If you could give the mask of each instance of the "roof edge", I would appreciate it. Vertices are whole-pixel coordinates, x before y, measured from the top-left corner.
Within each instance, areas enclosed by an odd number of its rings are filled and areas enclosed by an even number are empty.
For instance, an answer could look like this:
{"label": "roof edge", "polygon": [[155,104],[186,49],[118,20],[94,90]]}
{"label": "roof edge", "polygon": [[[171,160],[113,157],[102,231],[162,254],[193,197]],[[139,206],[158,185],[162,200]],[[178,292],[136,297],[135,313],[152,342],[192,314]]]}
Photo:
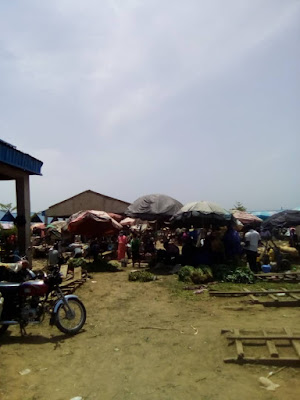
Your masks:
{"label": "roof edge", "polygon": [[60,202],[54,204],[49,207],[48,208],[48,209],[44,211],[47,212],[50,208],[55,207],[62,204],[79,196],[85,193],[92,193],[97,195],[100,196],[104,197],[108,199],[118,201],[130,205],[131,203],[118,199],[102,194],[89,189],[90,190],[86,190],[75,195]]}

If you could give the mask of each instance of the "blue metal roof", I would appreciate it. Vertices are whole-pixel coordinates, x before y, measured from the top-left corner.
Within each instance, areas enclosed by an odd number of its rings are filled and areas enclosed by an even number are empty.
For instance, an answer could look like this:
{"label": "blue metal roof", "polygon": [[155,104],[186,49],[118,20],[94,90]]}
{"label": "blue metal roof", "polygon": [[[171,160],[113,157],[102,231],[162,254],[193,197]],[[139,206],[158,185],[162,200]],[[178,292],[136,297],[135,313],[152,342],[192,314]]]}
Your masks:
{"label": "blue metal roof", "polygon": [[[44,215],[41,213],[37,213],[31,212],[31,217],[37,214],[39,218],[40,218],[43,223],[45,223],[45,215]],[[8,220],[6,219],[4,220],[1,219],[5,216],[6,212],[0,210],[0,221],[2,220],[2,222],[7,222]],[[14,218],[18,215],[17,214],[16,212],[12,212],[11,214]],[[51,223],[52,219],[53,219],[52,217],[48,217],[48,224]]]}
{"label": "blue metal roof", "polygon": [[[1,218],[0,221],[9,222],[14,222],[15,218],[10,211],[6,211],[5,213],[4,211],[2,216],[1,214]],[[2,214],[2,212],[0,213]]]}
{"label": "blue metal roof", "polygon": [[44,163],[39,160],[35,159],[35,158],[16,149],[16,147],[11,145],[8,143],[0,139],[0,162],[10,165],[14,167],[19,168],[31,174],[37,175],[41,175],[41,168]]}

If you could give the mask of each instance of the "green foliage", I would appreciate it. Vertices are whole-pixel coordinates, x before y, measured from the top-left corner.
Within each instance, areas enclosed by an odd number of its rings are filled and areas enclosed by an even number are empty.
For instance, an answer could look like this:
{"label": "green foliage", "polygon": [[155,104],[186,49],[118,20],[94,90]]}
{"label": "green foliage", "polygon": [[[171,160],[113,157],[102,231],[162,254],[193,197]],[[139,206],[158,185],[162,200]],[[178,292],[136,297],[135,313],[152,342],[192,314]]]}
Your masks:
{"label": "green foliage", "polygon": [[10,236],[13,235],[17,235],[17,227],[15,226],[10,229],[3,229],[0,225],[0,237],[1,239],[5,239]]}
{"label": "green foliage", "polygon": [[68,266],[71,268],[82,267],[82,269],[86,269],[87,263],[85,259],[81,257],[79,258],[70,258],[68,261]]}
{"label": "green foliage", "polygon": [[255,279],[254,275],[250,269],[246,266],[235,266],[223,264],[219,264],[212,267],[213,271],[213,276],[216,281],[220,281],[238,283],[254,283]]}
{"label": "green foliage", "polygon": [[104,259],[100,258],[95,262],[90,263],[86,263],[86,268],[88,272],[118,272],[122,270],[119,267],[120,264],[116,261],[108,261]]}
{"label": "green foliage", "polygon": [[180,269],[178,273],[178,279],[179,281],[188,282],[192,282],[196,284],[204,283],[213,280],[213,275],[211,270],[209,266],[205,265],[200,265],[196,267],[196,268],[192,266],[185,266]]}
{"label": "green foliage", "polygon": [[243,211],[247,211],[247,209],[241,202],[237,201],[233,207],[234,210]]}
{"label": "green foliage", "polygon": [[134,281],[147,282],[151,281],[156,280],[156,276],[150,272],[148,271],[133,271],[129,273],[128,277],[129,281]]}
{"label": "green foliage", "polygon": [[195,269],[193,266],[188,266],[188,265],[181,268],[178,273],[178,280],[185,282],[191,282],[191,276]]}
{"label": "green foliage", "polygon": [[6,212],[8,211],[11,212],[15,210],[16,210],[16,206],[12,206],[12,203],[5,204],[1,203],[0,204],[0,210]]}

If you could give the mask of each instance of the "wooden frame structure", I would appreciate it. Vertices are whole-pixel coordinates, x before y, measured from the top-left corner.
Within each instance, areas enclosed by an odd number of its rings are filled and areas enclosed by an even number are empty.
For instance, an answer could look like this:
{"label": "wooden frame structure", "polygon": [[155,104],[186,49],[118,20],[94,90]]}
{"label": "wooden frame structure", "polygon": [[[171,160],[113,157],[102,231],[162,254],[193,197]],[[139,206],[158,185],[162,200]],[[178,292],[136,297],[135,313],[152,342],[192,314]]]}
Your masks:
{"label": "wooden frame structure", "polygon": [[[277,365],[284,366],[300,366],[300,334],[294,334],[290,328],[284,328],[280,333],[280,331],[270,333],[265,330],[258,331],[248,331],[236,329],[230,330],[222,330],[221,333],[227,333],[226,339],[227,339],[229,345],[235,345],[236,352],[237,356],[223,359],[225,363],[234,363],[243,364],[247,363],[256,364]],[[261,349],[262,345],[269,355],[265,356],[248,356],[249,348],[255,347]]]}
{"label": "wooden frame structure", "polygon": [[[249,296],[251,304],[258,304],[262,305],[266,307],[300,307],[300,289],[289,290],[285,288],[281,288],[277,290],[268,290],[264,289],[260,290],[252,290],[252,291],[247,288],[243,288],[243,291],[229,291],[225,292],[215,291],[211,291],[208,293],[212,296],[223,297],[230,297]],[[259,297],[264,297],[264,300],[263,300]]]}

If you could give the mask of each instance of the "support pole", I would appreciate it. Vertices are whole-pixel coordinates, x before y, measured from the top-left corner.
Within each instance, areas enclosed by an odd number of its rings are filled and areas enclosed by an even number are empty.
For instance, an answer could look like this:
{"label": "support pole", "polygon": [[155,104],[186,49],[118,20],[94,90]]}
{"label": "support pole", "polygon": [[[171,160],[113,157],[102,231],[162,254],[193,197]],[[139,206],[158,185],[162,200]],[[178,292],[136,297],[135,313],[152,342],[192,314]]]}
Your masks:
{"label": "support pole", "polygon": [[29,250],[30,244],[30,192],[29,175],[25,175],[24,177],[17,178],[16,181],[17,208],[18,220],[21,222],[18,226],[18,242],[20,255],[27,255],[28,259],[31,265],[31,251]]}

